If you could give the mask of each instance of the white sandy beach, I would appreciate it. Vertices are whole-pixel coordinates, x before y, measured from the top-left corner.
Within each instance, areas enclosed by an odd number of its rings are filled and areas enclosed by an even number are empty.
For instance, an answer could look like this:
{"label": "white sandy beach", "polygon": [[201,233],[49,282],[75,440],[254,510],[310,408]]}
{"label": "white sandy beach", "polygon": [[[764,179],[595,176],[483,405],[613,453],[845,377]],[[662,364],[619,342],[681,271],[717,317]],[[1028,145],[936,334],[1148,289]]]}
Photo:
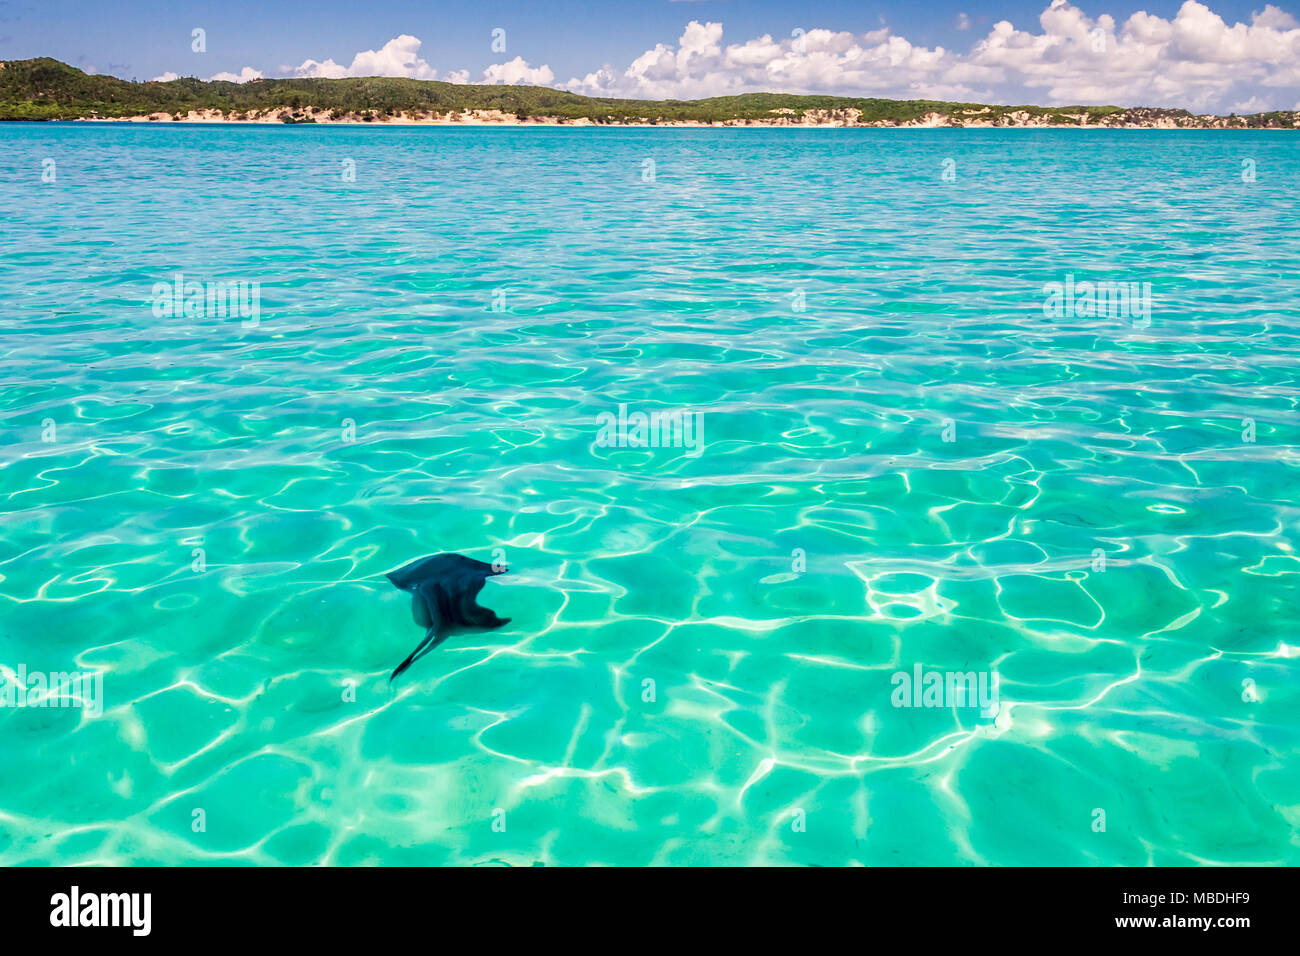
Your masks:
{"label": "white sandy beach", "polygon": [[[395,114],[344,112],[309,107],[298,109],[286,107],[225,113],[220,110],[192,110],[183,115],[162,112],[124,117],[82,117],[78,122],[281,124],[305,124],[370,126],[379,125],[492,126],[500,127],[545,126],[635,128],[845,128],[1126,129],[1234,129],[1287,127],[1247,127],[1244,117],[1199,116],[1182,118],[1184,123],[1167,116],[1155,116],[1141,121],[1097,122],[1087,113],[1063,114],[1077,123],[1051,122],[1052,117],[1021,110],[1006,114],[997,122],[981,118],[990,109],[970,110],[954,115],[930,111],[918,119],[898,122],[884,120],[863,122],[858,109],[810,110],[798,117],[786,109],[769,118],[718,121],[670,120],[631,122],[600,122],[584,117],[529,116],[524,118],[498,110],[469,110],[401,112]],[[1300,128],[1300,112],[1292,115],[1293,128]]]}

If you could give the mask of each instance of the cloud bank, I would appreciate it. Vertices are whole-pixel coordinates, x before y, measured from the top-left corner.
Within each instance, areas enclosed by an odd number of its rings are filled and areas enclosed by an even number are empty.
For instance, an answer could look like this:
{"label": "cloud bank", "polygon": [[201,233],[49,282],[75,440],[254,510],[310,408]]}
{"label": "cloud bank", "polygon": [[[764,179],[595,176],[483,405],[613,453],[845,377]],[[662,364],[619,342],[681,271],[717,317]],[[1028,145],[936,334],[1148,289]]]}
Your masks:
{"label": "cloud bank", "polygon": [[[1196,111],[1237,112],[1300,108],[1300,22],[1271,3],[1245,23],[1230,24],[1199,0],[1186,0],[1171,20],[1138,11],[1121,23],[1107,13],[1091,18],[1067,0],[1053,0],[1038,18],[1038,29],[1021,29],[1003,19],[978,39],[969,16],[960,13],[956,27],[973,35],[968,52],[916,45],[886,27],[862,35],[822,28],[796,30],[788,37],[762,36],[724,45],[722,23],[691,20],[674,46],[660,42],[621,68],[609,64],[568,81],[563,87],[586,95],[660,99],[684,99],[764,91],[1054,105],[1101,104],[1182,107]],[[442,73],[419,55],[421,40],[404,33],[375,50],[358,51],[348,65],[309,58],[297,67],[281,66],[278,75],[290,77],[392,76],[466,83],[555,85],[555,75],[548,64],[534,67],[521,57],[487,67],[476,80],[464,69]],[[262,72],[247,66],[238,74],[220,73],[212,78],[240,82],[261,78]]]}
{"label": "cloud bank", "polygon": [[723,46],[722,23],[691,21],[675,47],[660,43],[620,70],[609,66],[570,81],[565,88],[590,95],[648,98],[687,98],[767,91],[1058,105],[1093,104],[1180,106],[1191,109],[1296,108],[1300,95],[1300,23],[1272,4],[1252,16],[1250,24],[1229,24],[1198,0],[1186,0],[1172,21],[1138,11],[1121,24],[1105,13],[1093,19],[1066,0],[1053,0],[1039,17],[1040,32],[1021,30],[1008,21],[1000,21],[966,53],[915,45],[887,28],[861,35],[816,28],[778,40],[769,35]]}
{"label": "cloud bank", "polygon": [[[332,59],[318,60],[308,59],[296,67],[282,65],[275,75],[281,78],[319,77],[324,78],[366,77],[374,76],[399,77],[460,83],[549,85],[556,81],[550,66],[533,67],[519,55],[507,62],[489,66],[477,80],[472,80],[469,70],[454,70],[442,74],[418,54],[423,41],[411,35],[404,34],[390,40],[379,49],[357,52],[346,67]],[[208,79],[241,83],[264,78],[262,71],[246,66],[239,73],[219,72]],[[163,82],[180,78],[170,71],[154,79]]]}

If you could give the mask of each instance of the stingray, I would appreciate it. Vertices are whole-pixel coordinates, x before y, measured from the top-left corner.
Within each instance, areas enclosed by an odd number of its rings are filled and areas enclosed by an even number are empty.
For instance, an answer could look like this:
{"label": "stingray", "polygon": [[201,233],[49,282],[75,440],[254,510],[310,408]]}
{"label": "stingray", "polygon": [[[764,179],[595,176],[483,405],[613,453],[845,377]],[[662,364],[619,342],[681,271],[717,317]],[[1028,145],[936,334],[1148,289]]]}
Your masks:
{"label": "stingray", "polygon": [[408,668],[419,657],[435,648],[452,634],[459,631],[493,629],[509,623],[510,619],[499,618],[494,612],[477,604],[475,599],[488,577],[504,573],[506,569],[453,553],[443,553],[416,560],[386,575],[393,585],[412,594],[412,611],[415,623],[426,628],[425,638],[416,648],[391,674],[390,682]]}

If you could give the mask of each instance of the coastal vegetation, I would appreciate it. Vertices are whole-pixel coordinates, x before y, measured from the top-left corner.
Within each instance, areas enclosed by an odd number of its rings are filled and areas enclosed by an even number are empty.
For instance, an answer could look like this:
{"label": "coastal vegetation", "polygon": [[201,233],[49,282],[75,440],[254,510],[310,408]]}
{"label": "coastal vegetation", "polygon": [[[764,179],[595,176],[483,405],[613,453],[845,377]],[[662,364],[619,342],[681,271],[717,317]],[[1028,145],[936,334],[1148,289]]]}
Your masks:
{"label": "coastal vegetation", "polygon": [[365,121],[434,115],[447,118],[483,112],[524,121],[661,124],[676,123],[891,125],[1120,125],[1300,127],[1300,113],[1264,113],[1243,117],[1199,117],[1180,109],[1124,109],[1113,106],[1042,107],[970,104],[939,101],[758,93],[685,101],[656,101],[589,97],[546,87],[461,84],[387,77],[263,79],[242,83],[192,78],[144,82],[85,72],[52,58],[0,61],[0,120],[62,120],[150,116],[183,120],[192,113],[217,113],[227,120],[274,114],[283,122],[314,122],[317,117],[349,116]]}

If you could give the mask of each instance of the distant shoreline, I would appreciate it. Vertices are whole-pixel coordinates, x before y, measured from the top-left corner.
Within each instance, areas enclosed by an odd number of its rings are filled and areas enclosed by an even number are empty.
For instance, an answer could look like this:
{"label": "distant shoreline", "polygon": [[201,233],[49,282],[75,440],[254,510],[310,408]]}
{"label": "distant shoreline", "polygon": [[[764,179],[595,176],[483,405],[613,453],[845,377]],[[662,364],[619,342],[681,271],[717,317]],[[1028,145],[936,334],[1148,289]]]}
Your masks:
{"label": "distant shoreline", "polygon": [[[403,114],[392,116],[372,115],[368,119],[351,112],[335,118],[329,111],[298,110],[286,107],[259,112],[253,117],[228,118],[217,111],[192,112],[183,116],[161,113],[116,117],[91,116],[59,121],[92,124],[290,126],[407,127],[517,128],[530,127],[563,128],[668,129],[936,129],[1187,130],[1249,131],[1254,130],[1294,131],[1297,127],[1230,124],[1222,117],[1196,118],[1202,122],[1151,121],[1147,122],[1046,122],[1042,116],[1026,117],[1024,121],[992,123],[935,113],[910,121],[883,121],[865,122],[820,119],[793,121],[785,117],[709,121],[689,120],[668,120],[632,122],[599,121],[584,117],[574,118],[551,116],[521,118],[496,111],[466,111],[456,114],[411,116]],[[17,122],[42,122],[38,120],[17,120]]]}

